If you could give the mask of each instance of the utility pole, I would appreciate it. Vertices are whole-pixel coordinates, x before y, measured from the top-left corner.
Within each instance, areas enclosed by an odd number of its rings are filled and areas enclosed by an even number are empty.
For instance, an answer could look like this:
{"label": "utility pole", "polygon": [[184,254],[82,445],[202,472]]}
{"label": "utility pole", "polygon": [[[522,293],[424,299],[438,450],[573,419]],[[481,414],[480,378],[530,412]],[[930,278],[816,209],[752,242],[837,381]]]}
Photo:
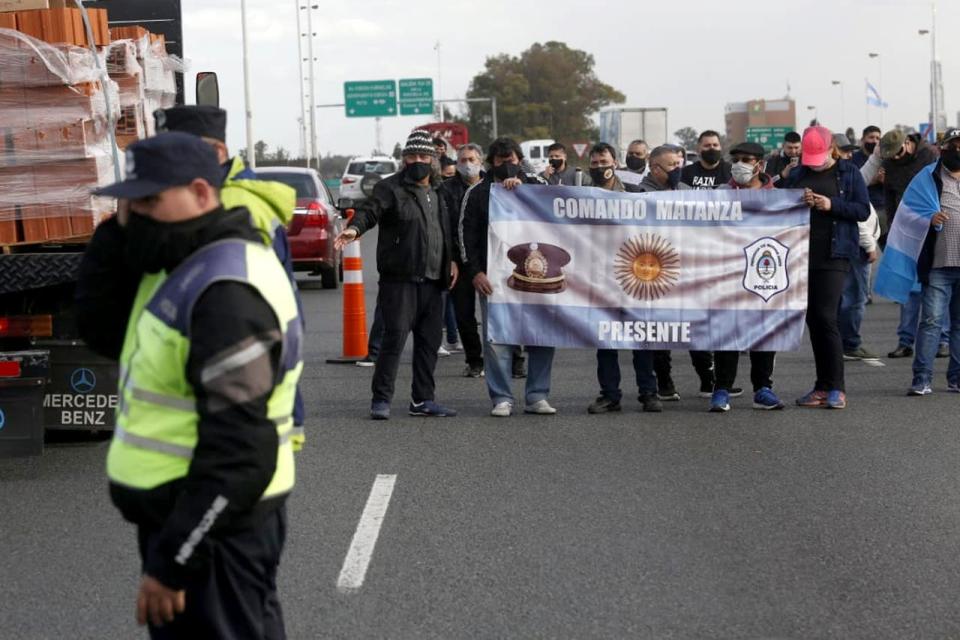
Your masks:
{"label": "utility pole", "polygon": [[[442,96],[441,87],[441,44],[439,40],[436,43],[434,48],[437,54],[437,74],[436,95],[437,97]],[[443,106],[438,102],[437,105],[437,122],[443,122]]]}
{"label": "utility pole", "polygon": [[306,158],[309,166],[310,162],[311,151],[308,147],[306,137],[306,131],[307,123],[306,118],[305,95],[303,63],[302,39],[304,35],[302,28],[300,12],[300,0],[294,0],[296,5],[298,54],[298,66],[299,74],[298,78],[299,100],[301,115],[298,123],[301,146],[301,155]]}
{"label": "utility pole", "polygon": [[838,131],[841,131],[845,129],[845,112],[844,95],[844,91],[843,82],[838,80],[833,80],[832,83],[835,86],[839,86],[840,90],[840,98],[841,116]]}
{"label": "utility pole", "polygon": [[315,76],[314,72],[315,62],[313,47],[313,42],[314,34],[312,26],[312,11],[318,5],[310,5],[309,0],[305,8],[307,12],[307,33],[308,43],[310,102],[310,160],[307,165],[312,167],[312,162],[316,161],[316,167],[319,171],[320,164],[318,154],[316,127],[316,107],[315,84]]}
{"label": "utility pole", "polygon": [[241,0],[242,54],[242,61],[244,84],[245,112],[245,121],[247,145],[247,163],[250,168],[256,168],[256,162],[252,124],[252,111],[250,85],[247,20],[246,5],[246,0]]}

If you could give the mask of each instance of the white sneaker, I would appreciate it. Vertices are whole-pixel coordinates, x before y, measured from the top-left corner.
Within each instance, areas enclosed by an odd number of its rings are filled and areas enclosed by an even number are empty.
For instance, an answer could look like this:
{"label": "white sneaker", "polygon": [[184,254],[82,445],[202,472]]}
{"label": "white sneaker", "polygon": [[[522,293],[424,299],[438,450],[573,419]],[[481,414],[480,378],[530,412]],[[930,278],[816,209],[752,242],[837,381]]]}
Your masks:
{"label": "white sneaker", "polygon": [[546,415],[553,415],[557,413],[557,410],[550,405],[546,399],[543,399],[525,407],[524,412],[529,414]]}
{"label": "white sneaker", "polygon": [[489,415],[496,417],[507,417],[511,416],[513,407],[512,403],[507,401],[503,401],[496,404],[491,411]]}
{"label": "white sneaker", "polygon": [[447,357],[451,355],[449,351],[447,350],[442,346],[440,346],[438,350],[438,356],[441,357]]}
{"label": "white sneaker", "polygon": [[447,343],[447,350],[453,353],[459,353],[464,351],[462,344],[459,341],[455,343]]}

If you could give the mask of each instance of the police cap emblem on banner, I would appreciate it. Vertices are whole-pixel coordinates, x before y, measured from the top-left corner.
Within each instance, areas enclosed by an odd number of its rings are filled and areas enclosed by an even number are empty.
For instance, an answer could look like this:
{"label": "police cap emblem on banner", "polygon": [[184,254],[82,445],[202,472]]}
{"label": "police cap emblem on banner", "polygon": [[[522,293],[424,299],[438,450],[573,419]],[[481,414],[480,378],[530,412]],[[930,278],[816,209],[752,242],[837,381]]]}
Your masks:
{"label": "police cap emblem on banner", "polygon": [[565,275],[562,268],[572,260],[568,251],[554,245],[533,242],[513,246],[508,252],[507,257],[516,265],[507,283],[510,288],[521,291],[544,294],[554,294],[562,292],[566,289]]}
{"label": "police cap emblem on banner", "polygon": [[757,240],[744,248],[746,264],[743,280],[743,287],[766,301],[789,288],[790,282],[787,267],[787,257],[790,249],[774,238],[766,237]]}

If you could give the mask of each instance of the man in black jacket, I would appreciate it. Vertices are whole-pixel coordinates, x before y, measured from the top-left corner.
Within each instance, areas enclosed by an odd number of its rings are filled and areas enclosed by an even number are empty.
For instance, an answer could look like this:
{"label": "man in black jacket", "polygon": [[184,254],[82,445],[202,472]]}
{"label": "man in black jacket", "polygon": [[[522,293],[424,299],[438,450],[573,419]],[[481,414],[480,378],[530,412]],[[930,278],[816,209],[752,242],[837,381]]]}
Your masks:
{"label": "man in black jacket", "polygon": [[681,181],[694,189],[714,189],[729,182],[731,178],[730,164],[724,160],[719,133],[710,129],[701,133],[698,139],[698,152],[700,157],[697,161],[682,168],[681,173]]}
{"label": "man in black jacket", "polygon": [[[457,175],[443,183],[442,192],[447,201],[447,206],[455,241],[455,256],[460,272],[464,271],[459,249],[459,220],[462,207],[467,191],[483,179],[483,149],[475,143],[467,143],[458,150]],[[476,311],[476,292],[469,280],[465,278],[459,278],[451,291],[458,329],[465,353],[466,366],[463,377],[480,378],[483,374],[483,364],[482,345],[477,328]]]}
{"label": "man in black jacket", "polygon": [[[279,263],[271,253],[257,263],[270,287],[288,287],[269,296],[242,268],[223,280],[208,277],[226,264],[210,257],[228,246],[258,249],[264,245],[245,208],[225,210],[218,199],[222,173],[214,151],[198,137],[183,133],[165,133],[129,147],[127,180],[102,190],[104,194],[124,198],[119,214],[98,226],[81,263],[76,293],[77,328],[89,347],[107,358],[120,359],[129,320],[131,348],[123,354],[127,370],[118,424],[107,460],[111,499],[127,520],[137,525],[143,574],[137,600],[137,617],[154,639],[206,637],[284,638],[283,622],[276,591],[276,575],[286,529],[285,492],[271,490],[283,468],[292,488],[293,456],[278,434],[284,404],[272,402],[285,368],[298,359],[299,337],[288,343],[289,332],[299,333],[299,321],[281,328],[270,296],[283,299],[295,310],[293,293]],[[179,383],[161,394],[144,389],[173,377]],[[134,301],[140,287],[148,295],[134,315]],[[288,389],[287,421],[292,422],[292,389]],[[187,341],[189,354],[179,352],[178,341]],[[171,396],[179,386],[190,390],[181,396]],[[145,275],[158,284],[140,284]],[[173,303],[181,293],[185,304]]]}
{"label": "man in black jacket", "polygon": [[372,384],[371,418],[378,420],[388,420],[401,353],[411,330],[414,335],[413,381],[409,415],[438,417],[455,416],[457,412],[434,402],[434,371],[442,338],[443,306],[441,293],[455,284],[459,271],[454,259],[453,237],[447,205],[433,167],[437,152],[427,131],[413,130],[402,153],[405,165],[402,170],[376,184],[372,196],[361,204],[349,225],[336,239],[335,245],[338,250],[375,226],[380,225],[377,253],[377,267],[380,275],[378,305],[383,311],[384,335],[380,353],[376,361]]}
{"label": "man in black jacket", "polygon": [[780,150],[769,157],[765,164],[764,173],[770,176],[775,186],[782,180],[786,180],[790,172],[799,165],[801,153],[801,135],[795,131],[791,131],[785,134]]}

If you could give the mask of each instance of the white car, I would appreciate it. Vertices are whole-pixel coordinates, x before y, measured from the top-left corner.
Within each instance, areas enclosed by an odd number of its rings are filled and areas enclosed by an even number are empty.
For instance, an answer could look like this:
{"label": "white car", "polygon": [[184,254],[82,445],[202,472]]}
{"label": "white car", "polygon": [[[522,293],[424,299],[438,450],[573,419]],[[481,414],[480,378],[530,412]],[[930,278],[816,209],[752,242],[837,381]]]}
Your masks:
{"label": "white car", "polygon": [[395,173],[398,169],[398,163],[394,158],[387,156],[371,156],[369,157],[354,157],[348,162],[341,179],[339,197],[356,201],[363,200],[371,194],[373,186],[382,179]]}

